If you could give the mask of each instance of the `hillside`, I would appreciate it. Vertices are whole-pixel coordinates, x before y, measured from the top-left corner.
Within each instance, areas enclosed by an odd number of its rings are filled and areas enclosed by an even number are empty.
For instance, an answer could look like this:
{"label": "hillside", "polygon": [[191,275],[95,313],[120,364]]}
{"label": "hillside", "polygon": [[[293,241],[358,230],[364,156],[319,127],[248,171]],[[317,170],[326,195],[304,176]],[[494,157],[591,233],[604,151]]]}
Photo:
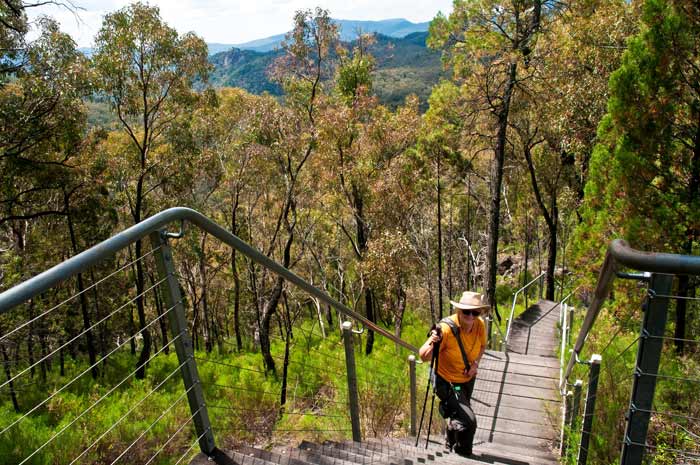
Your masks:
{"label": "hillside", "polygon": [[[429,26],[429,22],[417,23],[413,23],[404,19],[391,19],[376,21],[367,21],[335,19],[333,21],[338,25],[340,38],[342,41],[349,42],[355,40],[360,32],[366,33],[368,32],[380,34],[390,37],[397,38],[402,38],[410,34],[417,32],[427,32]],[[249,50],[259,52],[268,52],[280,47],[281,42],[284,40],[285,34],[278,34],[272,36],[240,44],[229,46],[245,50]],[[216,53],[211,50],[211,54]]]}
{"label": "hillside", "polygon": [[[440,60],[440,53],[427,48],[425,44],[428,32],[414,32],[403,38],[395,38],[377,33],[377,42],[368,50],[376,59],[376,69],[374,75],[374,90],[382,102],[392,107],[402,103],[408,94],[415,93],[419,97],[423,108],[427,107],[427,102],[431,89],[443,75]],[[267,92],[278,96],[282,89],[270,81],[267,70],[275,58],[280,55],[281,51],[259,52],[234,48],[228,51],[215,54],[210,59],[215,68],[210,79],[213,85],[219,87],[239,87],[256,94]]]}

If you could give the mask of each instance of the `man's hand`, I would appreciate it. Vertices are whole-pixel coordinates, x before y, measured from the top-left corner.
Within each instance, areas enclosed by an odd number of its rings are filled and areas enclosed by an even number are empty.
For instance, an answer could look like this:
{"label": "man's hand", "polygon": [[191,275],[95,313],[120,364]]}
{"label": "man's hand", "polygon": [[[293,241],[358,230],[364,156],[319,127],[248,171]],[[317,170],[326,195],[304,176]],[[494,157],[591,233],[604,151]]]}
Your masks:
{"label": "man's hand", "polygon": [[432,331],[431,329],[430,335],[428,339],[430,345],[441,342],[442,336],[437,330],[433,329]]}

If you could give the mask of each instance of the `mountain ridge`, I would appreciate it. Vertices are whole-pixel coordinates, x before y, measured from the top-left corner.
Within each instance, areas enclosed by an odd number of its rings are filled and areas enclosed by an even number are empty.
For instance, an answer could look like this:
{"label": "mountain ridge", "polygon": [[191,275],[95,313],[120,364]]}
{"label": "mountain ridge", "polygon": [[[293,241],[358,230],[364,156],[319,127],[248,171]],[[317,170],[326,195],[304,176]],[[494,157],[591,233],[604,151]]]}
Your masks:
{"label": "mountain ridge", "polygon": [[[427,32],[430,22],[414,23],[403,18],[391,18],[382,20],[358,20],[332,19],[339,27],[339,32],[340,40],[346,42],[350,42],[354,40],[358,37],[358,33],[377,33],[396,38],[402,38],[414,32]],[[231,46],[239,49],[263,52],[271,51],[280,46],[285,37],[285,33],[283,33]]]}
{"label": "mountain ridge", "polygon": [[[380,34],[375,35],[377,41],[367,51],[375,57],[376,66],[373,76],[373,90],[382,102],[392,107],[402,104],[408,94],[415,94],[420,98],[422,108],[426,108],[431,89],[444,75],[440,59],[440,52],[428,49],[426,45],[427,32],[413,32],[402,38],[395,38]],[[278,84],[269,79],[268,70],[274,59],[283,53],[279,49],[266,52],[234,48],[228,51],[217,53],[209,58],[214,67],[210,80],[215,87],[239,87],[255,94],[267,92],[273,95],[281,95],[282,91]]]}

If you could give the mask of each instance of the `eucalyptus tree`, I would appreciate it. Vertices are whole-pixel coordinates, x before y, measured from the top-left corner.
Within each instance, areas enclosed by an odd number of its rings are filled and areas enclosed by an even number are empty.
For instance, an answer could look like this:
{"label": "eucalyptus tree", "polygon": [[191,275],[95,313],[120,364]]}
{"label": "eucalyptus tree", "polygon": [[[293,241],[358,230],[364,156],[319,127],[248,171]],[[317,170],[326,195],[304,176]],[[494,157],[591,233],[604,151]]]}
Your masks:
{"label": "eucalyptus tree", "polygon": [[491,191],[487,257],[487,275],[486,294],[491,305],[495,307],[495,296],[498,246],[500,227],[502,188],[505,161],[508,148],[508,135],[511,105],[516,87],[523,81],[523,70],[526,74],[538,35],[548,17],[555,14],[560,4],[555,0],[510,0],[505,2],[497,0],[455,0],[453,11],[447,18],[440,13],[431,24],[429,45],[444,49],[444,59],[452,66],[454,79],[469,89],[469,101],[464,113],[466,118],[475,123],[473,139],[481,147],[487,147],[493,154],[490,176]]}
{"label": "eucalyptus tree", "polygon": [[[270,114],[270,127],[260,133],[260,141],[271,149],[270,154],[277,170],[276,179],[283,183],[283,192],[273,229],[263,250],[269,256],[276,256],[285,268],[290,268],[300,259],[292,254],[300,218],[298,198],[302,186],[304,170],[318,145],[317,120],[319,105],[324,99],[324,80],[333,75],[332,53],[338,38],[338,29],[331,19],[327,10],[318,8],[314,10],[298,10],[294,16],[294,26],[283,43],[284,54],[273,65],[273,76],[283,85],[285,108]],[[283,295],[285,281],[280,277],[269,277],[263,272],[262,280],[254,279],[253,283],[268,284],[267,289],[259,288],[254,291],[259,298],[258,326],[261,350],[266,370],[275,372],[275,363],[270,351],[270,322]]]}
{"label": "eucalyptus tree", "polygon": [[[208,74],[207,47],[202,39],[191,33],[181,36],[161,19],[158,8],[137,2],[107,15],[96,37],[93,61],[98,88],[114,110],[132,146],[122,155],[129,159],[130,169],[118,174],[127,199],[131,220],[136,224],[153,211],[148,200],[167,179],[177,174],[158,150],[164,142],[164,136],[181,115],[188,111],[197,98],[192,86],[196,79],[206,80]],[[145,375],[145,364],[150,355],[151,337],[147,329],[143,293],[145,279],[142,261],[138,260],[136,264],[137,311],[144,344],[139,359],[137,376],[141,378]],[[142,243],[138,240],[135,246],[136,258],[142,255]]]}

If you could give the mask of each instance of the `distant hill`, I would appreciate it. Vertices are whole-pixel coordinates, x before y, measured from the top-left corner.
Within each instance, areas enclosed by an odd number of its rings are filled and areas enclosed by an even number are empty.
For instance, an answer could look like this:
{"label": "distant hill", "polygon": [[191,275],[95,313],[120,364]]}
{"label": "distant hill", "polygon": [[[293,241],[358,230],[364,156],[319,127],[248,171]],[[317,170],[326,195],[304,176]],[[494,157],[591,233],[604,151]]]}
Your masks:
{"label": "distant hill", "polygon": [[[383,103],[393,107],[403,103],[407,95],[414,93],[420,98],[422,107],[426,108],[431,89],[443,75],[439,52],[428,49],[425,44],[428,32],[414,32],[402,38],[395,38],[380,34],[376,36],[376,43],[368,50],[376,59],[376,69],[374,75],[374,91]],[[211,84],[220,87],[239,87],[256,94],[267,92],[278,96],[282,90],[269,79],[267,70],[276,57],[280,56],[281,51],[262,52],[234,49],[213,55],[210,59],[215,68],[211,76]]]}
{"label": "distant hill", "polygon": [[[415,32],[426,32],[429,26],[429,22],[419,23],[413,23],[404,19],[391,19],[375,21],[367,21],[334,19],[333,21],[339,25],[340,38],[342,41],[349,42],[354,40],[358,37],[358,33],[376,33],[395,38],[402,38]],[[244,50],[250,50],[260,52],[267,52],[279,47],[286,34],[279,34],[272,36],[232,46]],[[210,49],[210,54],[214,53]]]}

